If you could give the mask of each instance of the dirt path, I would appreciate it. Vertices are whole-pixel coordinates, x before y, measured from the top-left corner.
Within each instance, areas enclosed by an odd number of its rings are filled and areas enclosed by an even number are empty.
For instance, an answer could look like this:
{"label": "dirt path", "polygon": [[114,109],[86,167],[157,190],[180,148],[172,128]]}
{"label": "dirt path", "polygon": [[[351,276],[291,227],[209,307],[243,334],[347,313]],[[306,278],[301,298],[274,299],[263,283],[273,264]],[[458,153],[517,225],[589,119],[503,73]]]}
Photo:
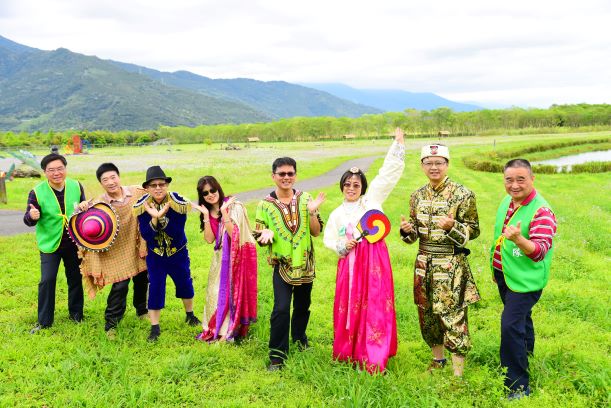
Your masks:
{"label": "dirt path", "polygon": [[[382,155],[376,155],[349,160],[345,162],[336,168],[319,176],[296,183],[296,188],[313,193],[318,190],[329,186],[339,182],[340,176],[348,169],[355,166],[366,172],[375,159],[382,157]],[[26,226],[23,222],[23,212],[12,210],[0,210],[0,236],[8,236],[25,233],[33,233],[35,229]],[[267,196],[275,188],[270,184],[270,186],[262,189],[249,191],[236,194],[239,199],[244,202],[252,200],[259,200]]]}

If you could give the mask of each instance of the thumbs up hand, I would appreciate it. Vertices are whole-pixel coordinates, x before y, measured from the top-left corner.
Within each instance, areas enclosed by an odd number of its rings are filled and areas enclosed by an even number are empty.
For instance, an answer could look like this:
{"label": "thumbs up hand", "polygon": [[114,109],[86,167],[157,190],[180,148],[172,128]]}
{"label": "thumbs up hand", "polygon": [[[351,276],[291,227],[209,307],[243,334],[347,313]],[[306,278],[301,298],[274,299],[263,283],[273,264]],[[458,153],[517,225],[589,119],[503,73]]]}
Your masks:
{"label": "thumbs up hand", "polygon": [[455,221],[451,212],[446,217],[442,217],[438,222],[438,226],[443,229],[447,231],[451,230],[454,225],[455,225]]}
{"label": "thumbs up hand", "polygon": [[30,206],[29,215],[32,220],[36,220],[40,219],[40,212],[34,205],[30,203]]}
{"label": "thumbs up hand", "polygon": [[507,240],[508,239],[514,242],[521,237],[521,221],[518,221],[516,225],[517,226],[508,225],[503,233],[503,234]]}
{"label": "thumbs up hand", "polygon": [[407,234],[412,233],[410,232],[414,231],[413,226],[413,224],[409,223],[406,219],[404,215],[401,215],[401,220],[400,227],[403,232]]}

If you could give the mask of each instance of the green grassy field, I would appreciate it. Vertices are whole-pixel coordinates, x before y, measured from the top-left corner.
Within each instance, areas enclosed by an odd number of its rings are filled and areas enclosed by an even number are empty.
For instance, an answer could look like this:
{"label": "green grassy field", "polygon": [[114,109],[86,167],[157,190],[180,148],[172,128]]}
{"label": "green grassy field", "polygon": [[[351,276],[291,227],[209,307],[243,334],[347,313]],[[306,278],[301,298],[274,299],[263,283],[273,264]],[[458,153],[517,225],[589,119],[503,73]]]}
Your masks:
{"label": "green grassy field", "polygon": [[[161,317],[162,335],[157,344],[147,344],[148,322],[137,320],[133,308],[129,308],[114,341],[108,340],[103,331],[106,290],[85,304],[85,321],[79,325],[68,322],[66,281],[60,271],[55,326],[33,337],[27,333],[36,320],[39,259],[32,234],[0,238],[0,329],[5,339],[0,346],[0,406],[99,407],[134,406],[320,406],[493,407],[502,406],[573,407],[610,406],[611,359],[610,278],[608,273],[610,257],[611,206],[609,174],[539,175],[534,184],[553,206],[559,222],[551,279],[533,313],[537,335],[536,355],[531,361],[533,396],[513,403],[505,402],[498,353],[502,304],[490,276],[487,257],[496,207],[504,194],[501,175],[471,171],[462,166],[461,156],[491,149],[495,139],[497,149],[576,137],[601,137],[597,135],[538,136],[452,139],[450,176],[476,192],[482,235],[470,244],[470,262],[483,299],[469,310],[473,349],[468,356],[464,380],[455,381],[449,368],[430,376],[425,370],[431,355],[419,332],[412,292],[412,269],[416,248],[399,241],[397,227],[400,215],[406,214],[409,194],[427,181],[419,168],[416,150],[408,151],[404,176],[384,206],[395,229],[387,239],[393,267],[399,336],[399,354],[390,360],[387,374],[372,376],[332,360],[332,318],[336,257],[316,239],[317,278],[314,284],[312,311],[308,332],[313,347],[305,352],[292,351],[286,369],[279,373],[266,372],[269,319],[272,306],[271,271],[261,251],[259,261],[259,320],[241,345],[196,343],[193,329],[185,325],[181,302],[172,296],[172,283],[168,284],[167,306]],[[265,146],[244,152],[239,165],[228,165],[237,160],[233,153],[200,147],[175,146],[173,152],[162,153],[157,162],[149,161],[158,151],[136,150],[136,156],[118,148],[90,157],[69,158],[71,170],[92,194],[100,192],[91,171],[101,162],[125,155],[125,164],[141,164],[125,174],[124,183],[140,182],[147,165],[162,164],[176,180],[176,190],[192,193],[197,177],[212,172],[230,192],[269,186],[269,164],[278,152],[298,158],[300,177],[310,177],[336,166],[345,159],[385,148],[379,140],[374,146],[361,141],[351,146],[300,144]],[[202,313],[211,248],[201,239],[195,212],[187,223],[197,313]],[[27,192],[34,182],[21,180],[10,183],[9,204],[0,208],[24,209]],[[323,189],[329,195],[322,211],[323,218],[342,201],[336,185]],[[378,159],[368,173],[370,181],[382,162]],[[247,203],[251,220],[257,203]],[[414,148],[426,142],[422,140],[407,141]]]}

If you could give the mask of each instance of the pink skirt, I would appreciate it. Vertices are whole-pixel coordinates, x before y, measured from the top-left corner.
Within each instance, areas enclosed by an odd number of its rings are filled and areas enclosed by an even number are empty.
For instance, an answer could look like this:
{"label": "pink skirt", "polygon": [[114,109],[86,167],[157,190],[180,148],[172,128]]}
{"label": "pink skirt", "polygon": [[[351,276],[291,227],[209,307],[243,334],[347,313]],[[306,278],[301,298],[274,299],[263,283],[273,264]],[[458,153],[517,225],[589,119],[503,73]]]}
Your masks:
{"label": "pink skirt", "polygon": [[341,258],[338,262],[334,308],[334,332],[333,355],[336,359],[357,364],[371,373],[385,371],[388,359],[397,353],[397,334],[393,276],[388,251],[384,240],[373,244],[364,241],[360,242],[345,258]]}

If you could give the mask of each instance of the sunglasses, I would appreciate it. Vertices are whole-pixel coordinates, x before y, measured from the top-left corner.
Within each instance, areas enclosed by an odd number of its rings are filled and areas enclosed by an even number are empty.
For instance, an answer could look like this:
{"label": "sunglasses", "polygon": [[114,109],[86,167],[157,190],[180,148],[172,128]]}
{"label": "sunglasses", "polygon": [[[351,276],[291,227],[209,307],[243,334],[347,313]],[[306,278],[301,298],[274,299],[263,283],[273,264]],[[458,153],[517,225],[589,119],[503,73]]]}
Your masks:
{"label": "sunglasses", "polygon": [[162,188],[166,187],[168,183],[151,183],[146,186],[153,189]]}
{"label": "sunglasses", "polygon": [[286,177],[290,177],[290,178],[294,177],[296,173],[294,172],[276,172],[278,173],[273,173],[275,174],[282,178]]}
{"label": "sunglasses", "polygon": [[202,191],[202,195],[203,197],[207,197],[209,194],[213,194],[217,193],[218,190],[215,188],[211,188],[210,190],[206,190]]}
{"label": "sunglasses", "polygon": [[355,183],[345,182],[343,185],[344,188],[351,188],[356,189],[361,188],[361,184],[357,183]]}

